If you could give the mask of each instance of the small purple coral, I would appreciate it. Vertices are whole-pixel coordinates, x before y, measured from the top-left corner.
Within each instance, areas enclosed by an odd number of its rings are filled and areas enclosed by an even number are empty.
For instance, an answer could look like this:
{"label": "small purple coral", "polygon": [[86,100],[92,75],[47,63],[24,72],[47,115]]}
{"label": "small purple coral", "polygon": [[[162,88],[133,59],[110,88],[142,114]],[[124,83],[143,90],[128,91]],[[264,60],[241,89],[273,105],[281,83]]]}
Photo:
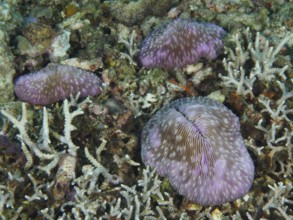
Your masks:
{"label": "small purple coral", "polygon": [[168,69],[184,67],[189,64],[194,64],[202,58],[205,58],[209,60],[215,59],[223,47],[222,38],[226,32],[220,27],[216,25],[208,23],[200,23],[187,19],[177,19],[164,25],[150,34],[143,42],[140,50],[139,57],[140,61],[144,67],[150,68],[155,67],[162,67]]}
{"label": "small purple coral", "polygon": [[218,205],[235,200],[247,193],[251,186],[254,176],[254,166],[240,133],[240,127],[238,118],[228,109],[222,104],[210,99],[202,97],[195,97],[191,98],[185,98],[177,100],[162,108],[145,126],[142,133],[142,149],[141,154],[143,163],[157,169],[157,171],[160,175],[168,178],[173,187],[182,195],[193,201],[202,205]]}
{"label": "small purple coral", "polygon": [[99,94],[101,91],[102,81],[93,73],[83,70],[79,69],[75,67],[66,65],[52,64],[34,73],[29,74],[21,76],[17,79],[15,83],[14,88],[16,94],[21,100],[37,105],[47,105],[69,97],[71,95],[75,95],[80,91],[80,97],[93,96]]}

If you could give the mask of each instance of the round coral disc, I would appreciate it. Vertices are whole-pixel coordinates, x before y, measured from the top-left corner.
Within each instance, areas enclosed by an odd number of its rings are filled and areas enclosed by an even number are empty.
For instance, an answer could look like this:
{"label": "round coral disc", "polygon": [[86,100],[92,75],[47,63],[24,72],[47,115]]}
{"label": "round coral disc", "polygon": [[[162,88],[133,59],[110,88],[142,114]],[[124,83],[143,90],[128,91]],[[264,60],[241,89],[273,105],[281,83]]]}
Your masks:
{"label": "round coral disc", "polygon": [[142,159],[145,164],[155,168],[160,175],[168,178],[173,187],[182,195],[187,197],[191,201],[204,205],[217,205],[232,201],[241,197],[249,191],[254,177],[254,166],[240,133],[240,127],[238,118],[227,108],[222,104],[210,99],[202,97],[195,97],[193,98],[185,98],[177,100],[164,107],[153,116],[145,126],[142,133],[141,145],[142,149],[141,153]]}

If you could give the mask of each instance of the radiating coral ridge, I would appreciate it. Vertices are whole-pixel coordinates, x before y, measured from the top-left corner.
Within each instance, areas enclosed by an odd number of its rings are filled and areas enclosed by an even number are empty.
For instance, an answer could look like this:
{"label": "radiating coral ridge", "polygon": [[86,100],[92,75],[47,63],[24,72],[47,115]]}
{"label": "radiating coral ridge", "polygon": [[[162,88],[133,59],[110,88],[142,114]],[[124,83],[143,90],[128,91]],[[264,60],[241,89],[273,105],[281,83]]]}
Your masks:
{"label": "radiating coral ridge", "polygon": [[254,176],[254,166],[251,158],[245,146],[240,132],[240,128],[238,118],[228,109],[222,104],[207,98],[201,97],[195,97],[191,98],[185,98],[177,100],[162,108],[145,126],[142,133],[142,150],[141,154],[144,164],[154,167],[161,176],[167,177],[172,185],[180,194],[185,196],[192,201],[204,205],[218,205],[235,200],[247,193],[251,186]]}
{"label": "radiating coral ridge", "polygon": [[80,92],[80,97],[93,96],[99,94],[101,91],[102,81],[93,73],[83,70],[77,68],[72,66],[56,64],[52,64],[34,73],[29,74],[21,76],[17,79],[15,83],[14,88],[16,94],[21,100],[37,105],[47,105],[69,97],[71,95],[75,95]]}
{"label": "radiating coral ridge", "polygon": [[218,55],[223,47],[222,39],[226,32],[220,27],[214,24],[206,23],[199,23],[189,19],[178,19],[166,24],[152,32],[143,42],[140,50],[139,57],[140,61],[143,66],[148,68],[157,67],[162,67],[168,69],[185,67],[184,66],[198,62],[201,58],[205,58],[209,60],[215,59]]}

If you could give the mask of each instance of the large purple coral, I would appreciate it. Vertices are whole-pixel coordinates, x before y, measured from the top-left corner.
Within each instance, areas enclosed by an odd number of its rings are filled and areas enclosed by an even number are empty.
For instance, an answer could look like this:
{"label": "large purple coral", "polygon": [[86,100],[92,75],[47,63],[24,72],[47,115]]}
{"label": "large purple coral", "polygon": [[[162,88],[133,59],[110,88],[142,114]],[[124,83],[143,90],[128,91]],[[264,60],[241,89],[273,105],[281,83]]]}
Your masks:
{"label": "large purple coral", "polygon": [[42,69],[37,72],[21,76],[16,81],[14,87],[15,92],[18,97],[22,100],[37,105],[47,105],[69,97],[71,95],[76,95],[79,91],[80,97],[93,96],[99,94],[101,91],[102,81],[93,73],[82,70],[72,66],[56,64],[46,66]]}
{"label": "large purple coral", "polygon": [[160,110],[145,126],[142,133],[142,149],[141,153],[142,159],[145,164],[155,168],[161,176],[168,177],[171,184],[180,194],[185,196],[189,199],[202,205],[217,205],[232,201],[244,195],[250,189],[254,176],[254,166],[251,158],[245,146],[242,138],[240,132],[239,120],[233,113],[222,104],[207,98],[201,97],[195,97],[176,100]]}
{"label": "large purple coral", "polygon": [[194,64],[202,58],[205,58],[209,60],[216,58],[223,46],[222,38],[226,32],[222,28],[216,25],[208,23],[200,23],[187,19],[177,19],[164,25],[153,32],[143,42],[140,50],[139,57],[140,61],[143,66],[148,68],[157,67],[162,67],[168,69],[183,67],[189,64]]}

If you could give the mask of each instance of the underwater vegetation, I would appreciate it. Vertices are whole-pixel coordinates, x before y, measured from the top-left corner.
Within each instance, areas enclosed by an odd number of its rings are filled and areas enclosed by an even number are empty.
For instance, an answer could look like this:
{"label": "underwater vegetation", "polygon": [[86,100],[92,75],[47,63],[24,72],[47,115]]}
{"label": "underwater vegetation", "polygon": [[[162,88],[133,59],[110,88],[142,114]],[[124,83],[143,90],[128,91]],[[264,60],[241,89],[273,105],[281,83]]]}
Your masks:
{"label": "underwater vegetation", "polygon": [[173,0],[73,1],[69,0],[39,1],[4,0],[0,4],[0,220],[13,219],[148,219],[188,220],[199,219],[236,220],[267,219],[290,220],[293,215],[292,175],[293,127],[293,78],[292,50],[293,42],[292,1],[208,0]]}

